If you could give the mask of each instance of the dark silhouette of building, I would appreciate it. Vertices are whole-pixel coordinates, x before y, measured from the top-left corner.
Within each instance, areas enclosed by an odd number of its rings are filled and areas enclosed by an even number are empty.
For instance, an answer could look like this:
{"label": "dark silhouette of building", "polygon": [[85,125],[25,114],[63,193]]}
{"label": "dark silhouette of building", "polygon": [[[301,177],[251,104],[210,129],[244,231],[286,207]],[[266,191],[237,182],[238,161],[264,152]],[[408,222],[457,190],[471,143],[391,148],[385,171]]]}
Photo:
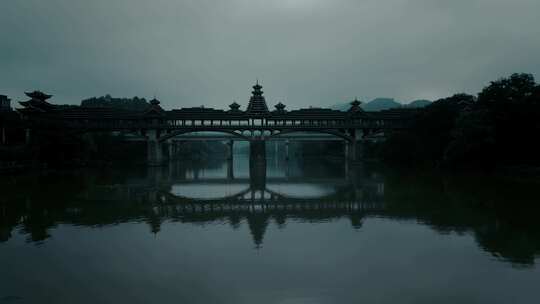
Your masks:
{"label": "dark silhouette of building", "polygon": [[0,95],[0,112],[7,112],[12,111],[10,101],[12,100],[5,95]]}
{"label": "dark silhouette of building", "polygon": [[0,95],[0,145],[4,146],[5,145],[16,143],[21,141],[23,137],[23,131],[21,128],[21,122],[20,117],[18,113],[12,110],[11,105],[11,100],[5,95]]}
{"label": "dark silhouette of building", "polygon": [[[269,111],[261,86],[257,81],[254,87],[246,110],[242,111],[239,104],[235,102],[229,106],[230,110],[224,110],[202,107],[196,107],[166,110],[161,107],[157,99],[151,100],[144,110],[127,109],[122,107],[96,106],[76,106],[54,105],[46,101],[52,96],[39,91],[25,93],[31,99],[20,103],[24,108],[17,109],[27,126],[27,134],[46,131],[52,134],[61,131],[66,131],[84,133],[117,131],[127,133],[147,142],[147,163],[152,166],[164,165],[166,158],[165,147],[174,152],[173,138],[195,132],[217,132],[234,136],[233,140],[249,141],[260,146],[259,151],[264,151],[263,147],[268,140],[280,140],[292,133],[316,133],[334,136],[344,142],[345,154],[348,159],[355,160],[360,156],[364,139],[374,134],[387,134],[396,130],[407,128],[416,111],[409,109],[375,112],[365,112],[360,107],[360,101],[354,99],[348,111],[312,107],[304,109],[286,111],[284,103],[279,102],[273,111]],[[107,99],[104,104],[112,102]]]}
{"label": "dark silhouette of building", "polygon": [[255,86],[253,86],[254,91],[251,93],[253,94],[250,99],[247,109],[246,113],[256,116],[263,115],[265,115],[269,113],[268,107],[266,103],[265,97],[263,95],[262,86],[257,82]]}
{"label": "dark silhouette of building", "polygon": [[57,107],[46,101],[53,96],[44,93],[40,91],[34,91],[32,92],[25,92],[26,97],[27,96],[31,98],[27,101],[19,102],[24,107],[27,112],[45,112],[53,110]]}

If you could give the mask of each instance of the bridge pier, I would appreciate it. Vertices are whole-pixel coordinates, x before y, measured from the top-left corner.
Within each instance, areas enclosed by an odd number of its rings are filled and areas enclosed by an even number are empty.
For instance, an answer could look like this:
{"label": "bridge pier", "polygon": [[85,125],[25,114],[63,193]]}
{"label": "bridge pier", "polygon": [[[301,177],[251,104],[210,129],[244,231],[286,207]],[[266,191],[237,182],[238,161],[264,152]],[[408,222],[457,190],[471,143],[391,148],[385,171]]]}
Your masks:
{"label": "bridge pier", "polygon": [[227,159],[229,160],[233,160],[234,154],[234,142],[233,140],[229,140],[227,143],[228,150],[228,154]]}
{"label": "bridge pier", "polygon": [[1,131],[1,143],[2,145],[6,145],[7,144],[6,129],[4,126],[2,126]]}
{"label": "bridge pier", "polygon": [[288,140],[286,140],[285,143],[285,159],[288,160],[289,160],[290,157],[289,154],[290,141]]}
{"label": "bridge pier", "polygon": [[353,161],[355,161],[357,158],[357,143],[358,142],[354,141],[350,143],[349,146],[350,151],[349,152],[349,158]]}
{"label": "bridge pier", "polygon": [[173,145],[174,148],[173,149],[174,160],[179,160],[180,158],[181,146],[183,142],[181,141],[173,141],[174,144]]}
{"label": "bridge pier", "polygon": [[233,140],[229,140],[227,143],[228,150],[227,163],[227,178],[231,180],[234,179],[234,142]]}
{"label": "bridge pier", "polygon": [[158,140],[158,130],[147,130],[147,164],[150,166],[163,166],[163,155],[162,144]]}
{"label": "bridge pier", "polygon": [[174,143],[171,139],[167,140],[168,157],[168,161],[172,161],[174,157]]}
{"label": "bridge pier", "polygon": [[344,164],[344,174],[346,177],[350,176],[350,168],[351,164],[349,163],[351,163],[348,158],[346,158]]}
{"label": "bridge pier", "polygon": [[232,158],[228,160],[227,161],[227,179],[232,180],[234,179],[234,163]]}
{"label": "bridge pier", "polygon": [[250,141],[250,160],[251,158],[258,159],[265,159],[266,157],[266,142],[263,140],[252,140],[254,141]]}
{"label": "bridge pier", "polygon": [[179,143],[177,141],[173,141],[173,160],[174,160],[178,159],[179,147]]}
{"label": "bridge pier", "polygon": [[289,159],[286,159],[285,162],[285,177],[288,179],[290,176],[290,168]]}
{"label": "bridge pier", "polygon": [[351,142],[347,141],[344,142],[344,156],[346,160],[350,160],[354,161],[359,160],[363,158],[364,151],[364,143],[361,141],[354,140],[356,141]]}
{"label": "bridge pier", "polygon": [[254,140],[250,142],[250,157],[249,161],[250,169],[250,181],[252,189],[263,189],[266,182],[266,142],[263,140]]}
{"label": "bridge pier", "polygon": [[347,160],[356,160],[356,142],[345,141],[344,144],[344,158]]}
{"label": "bridge pier", "polygon": [[363,140],[361,140],[356,142],[356,159],[361,160],[364,158],[365,141]]}
{"label": "bridge pier", "polygon": [[29,145],[31,142],[31,129],[27,128],[26,130],[25,128],[25,141],[26,145]]}

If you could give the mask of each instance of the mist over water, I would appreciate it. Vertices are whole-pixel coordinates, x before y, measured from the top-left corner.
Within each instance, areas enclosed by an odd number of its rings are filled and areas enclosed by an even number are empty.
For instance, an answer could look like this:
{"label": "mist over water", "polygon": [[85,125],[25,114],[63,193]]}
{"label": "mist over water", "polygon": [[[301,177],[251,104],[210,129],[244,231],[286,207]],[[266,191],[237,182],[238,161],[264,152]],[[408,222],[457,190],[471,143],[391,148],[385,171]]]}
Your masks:
{"label": "mist over water", "polygon": [[233,162],[218,160],[177,162],[163,168],[93,170],[64,173],[48,173],[41,176],[6,178],[1,182],[0,218],[0,302],[35,303],[357,303],[533,303],[538,299],[540,232],[534,215],[538,213],[536,184],[479,176],[450,176],[384,168],[375,164],[349,166],[340,160],[310,159],[266,159],[266,171],[250,165],[246,155],[236,154]]}

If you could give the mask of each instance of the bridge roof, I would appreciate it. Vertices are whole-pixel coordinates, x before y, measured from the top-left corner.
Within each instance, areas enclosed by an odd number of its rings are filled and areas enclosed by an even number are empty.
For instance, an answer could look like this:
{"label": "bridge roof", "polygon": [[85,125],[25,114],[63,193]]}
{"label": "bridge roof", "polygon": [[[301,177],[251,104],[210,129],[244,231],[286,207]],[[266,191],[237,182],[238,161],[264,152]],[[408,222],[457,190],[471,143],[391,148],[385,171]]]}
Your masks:
{"label": "bridge roof", "polygon": [[[418,109],[400,109],[386,110],[378,112],[362,112],[350,113],[337,110],[322,108],[310,108],[284,112],[274,111],[269,113],[266,117],[268,119],[334,119],[338,120],[347,119],[353,117],[361,117],[390,120],[395,119],[406,119],[417,113]],[[50,110],[39,113],[52,118],[75,119],[143,119],[147,116],[144,112],[105,107],[87,107],[83,108],[76,106],[67,107],[57,106]],[[236,112],[226,111],[219,109],[195,107],[193,108],[186,108],[164,111],[164,118],[169,119],[190,120],[194,119],[199,120],[222,120],[238,119],[240,120],[259,117],[240,111]],[[18,110],[24,112],[33,111],[32,107],[28,108]]]}
{"label": "bridge roof", "polygon": [[266,116],[270,113],[264,96],[263,95],[262,87],[257,81],[256,85],[252,87],[254,89],[247,108],[246,113],[252,116]]}
{"label": "bridge roof", "polygon": [[244,112],[240,111],[236,112],[226,111],[219,109],[199,107],[192,107],[190,108],[174,109],[170,111],[167,111],[167,118],[172,119],[235,119],[243,119],[247,118]]}
{"label": "bridge roof", "polygon": [[302,109],[285,112],[273,111],[272,114],[272,118],[279,119],[343,119],[347,118],[348,114],[347,112],[325,108],[309,108],[305,109]]}
{"label": "bridge roof", "polygon": [[[145,120],[156,117],[167,120],[244,120],[252,118],[259,118],[263,117],[272,120],[345,120],[357,118],[375,120],[401,121],[411,119],[420,109],[393,109],[376,112],[352,111],[342,111],[326,108],[317,108],[313,107],[289,111],[285,111],[281,108],[263,115],[262,112],[242,111],[236,109],[228,110],[200,107],[193,107],[177,109],[166,111],[159,106],[159,101],[155,100],[151,106],[145,111],[138,111],[107,107],[89,107],[54,105],[42,100],[34,99],[19,103],[25,107],[17,110],[24,114],[35,115],[44,118],[58,120],[92,120],[96,121],[103,120]],[[258,85],[253,97],[263,97]]]}
{"label": "bridge roof", "polygon": [[71,107],[69,108],[59,109],[48,112],[45,114],[50,118],[57,118],[75,120],[75,119],[80,120],[88,119],[89,120],[112,119],[136,119],[141,117],[140,112],[136,112],[132,111],[113,108],[98,107],[92,108],[87,108]]}
{"label": "bridge roof", "polygon": [[[167,118],[172,119],[241,119],[256,118],[260,116],[254,115],[252,113],[240,111],[226,111],[219,109],[196,107],[191,108],[175,109],[167,112]],[[285,112],[286,111],[274,111],[265,116],[267,119],[344,119],[351,114],[342,111],[322,108],[310,108],[308,109],[302,109]]]}

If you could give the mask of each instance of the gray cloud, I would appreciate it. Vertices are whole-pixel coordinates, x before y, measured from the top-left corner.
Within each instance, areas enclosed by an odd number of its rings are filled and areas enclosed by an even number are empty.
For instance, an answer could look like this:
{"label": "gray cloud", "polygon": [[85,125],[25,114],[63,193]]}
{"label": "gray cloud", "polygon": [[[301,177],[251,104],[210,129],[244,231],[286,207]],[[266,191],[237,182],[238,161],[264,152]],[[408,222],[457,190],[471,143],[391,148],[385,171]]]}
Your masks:
{"label": "gray cloud", "polygon": [[406,101],[418,98],[438,98],[458,92],[476,93],[491,80],[516,72],[527,72],[539,75],[540,69],[540,1],[534,0],[297,0],[229,0],[225,1],[193,0],[5,0],[0,2],[0,84],[0,92],[20,101],[23,90],[40,89],[55,94],[55,101],[61,103],[77,103],[83,98],[110,93],[114,96],[158,96],[166,107],[196,106],[203,105],[225,107],[234,100],[246,105],[254,78],[261,78],[270,105],[281,101],[294,108],[316,105],[327,105],[349,100],[355,96],[365,99],[386,96]]}

